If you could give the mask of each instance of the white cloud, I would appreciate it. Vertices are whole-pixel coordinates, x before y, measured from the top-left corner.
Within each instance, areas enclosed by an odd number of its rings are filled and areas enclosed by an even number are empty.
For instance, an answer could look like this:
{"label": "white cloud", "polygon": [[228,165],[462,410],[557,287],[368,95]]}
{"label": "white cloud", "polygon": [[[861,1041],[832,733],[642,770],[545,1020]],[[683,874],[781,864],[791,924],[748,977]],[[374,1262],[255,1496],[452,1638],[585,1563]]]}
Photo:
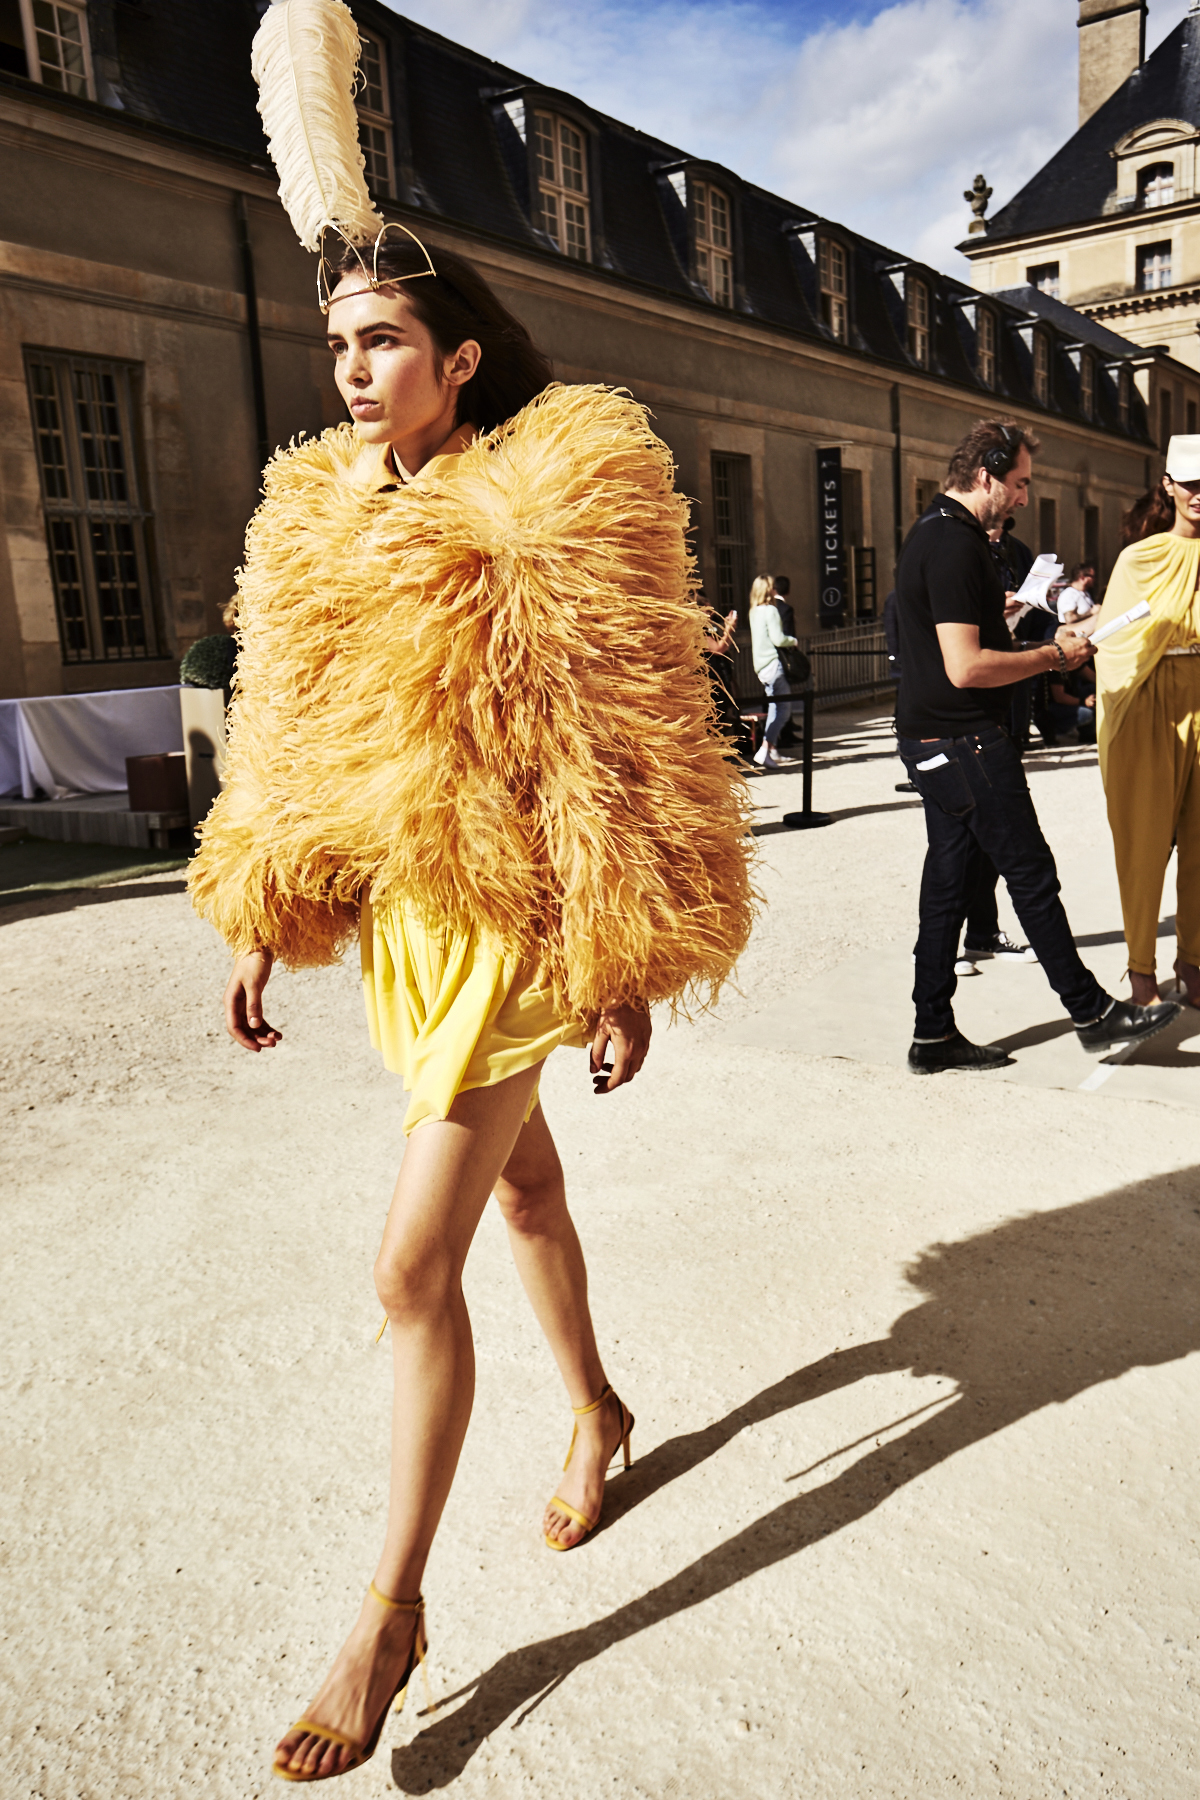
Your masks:
{"label": "white cloud", "polygon": [[[586,10],[573,0],[394,0],[395,9],[534,78],[576,94],[602,111],[735,170],[744,177],[943,269],[965,276],[969,268],[954,249],[971,220],[962,192],[980,170],[994,187],[993,211],[1006,201],[1070,135],[1076,124],[1078,39],[1075,0],[896,0],[865,23],[828,24],[806,32],[798,10],[778,10],[751,0],[592,0]],[[1152,48],[1186,14],[1190,0],[1152,0],[1150,43]]]}

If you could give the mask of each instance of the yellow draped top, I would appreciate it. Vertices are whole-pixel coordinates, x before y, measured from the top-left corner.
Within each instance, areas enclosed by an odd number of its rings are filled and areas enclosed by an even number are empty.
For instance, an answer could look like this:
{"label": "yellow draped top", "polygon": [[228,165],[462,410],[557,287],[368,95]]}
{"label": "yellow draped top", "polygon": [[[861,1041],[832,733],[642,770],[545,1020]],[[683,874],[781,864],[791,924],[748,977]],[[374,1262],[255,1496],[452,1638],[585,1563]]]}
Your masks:
{"label": "yellow draped top", "polygon": [[1149,616],[1125,628],[1096,648],[1098,739],[1101,773],[1105,775],[1108,750],[1135,698],[1167,649],[1174,645],[1200,641],[1200,594],[1196,593],[1200,569],[1200,541],[1161,532],[1127,547],[1118,558],[1096,623],[1099,627],[1145,600],[1151,607]]}

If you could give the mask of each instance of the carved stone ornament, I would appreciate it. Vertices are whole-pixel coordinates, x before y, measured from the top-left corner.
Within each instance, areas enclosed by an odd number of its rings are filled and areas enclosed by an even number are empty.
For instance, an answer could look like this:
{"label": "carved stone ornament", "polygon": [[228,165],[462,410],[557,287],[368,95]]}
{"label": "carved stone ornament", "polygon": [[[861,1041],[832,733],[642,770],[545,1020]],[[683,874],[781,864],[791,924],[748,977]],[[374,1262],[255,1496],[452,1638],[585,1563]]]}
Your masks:
{"label": "carved stone ornament", "polygon": [[970,204],[974,217],[970,226],[970,234],[984,233],[987,229],[985,219],[988,204],[994,190],[987,183],[983,174],[976,174],[971,189],[964,191],[963,197]]}

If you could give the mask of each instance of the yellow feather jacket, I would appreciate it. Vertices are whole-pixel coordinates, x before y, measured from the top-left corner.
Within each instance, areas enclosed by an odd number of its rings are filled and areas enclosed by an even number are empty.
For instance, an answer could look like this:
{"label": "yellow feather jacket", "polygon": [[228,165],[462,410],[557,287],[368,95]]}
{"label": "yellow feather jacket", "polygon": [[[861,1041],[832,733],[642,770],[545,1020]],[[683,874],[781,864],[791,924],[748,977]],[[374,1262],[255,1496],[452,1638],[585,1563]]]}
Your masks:
{"label": "yellow feather jacket", "polygon": [[674,491],[672,457],[629,396],[597,387],[553,386],[508,423],[456,456],[452,470],[393,493],[370,492],[351,478],[361,447],[349,424],[280,453],[269,466],[239,579],[240,650],[224,790],[206,821],[189,880],[194,905],[236,952],[265,946],[293,968],[337,959],[356,929],[359,901],[402,899],[433,927],[476,928],[502,950],[541,960],[563,1013],[589,1023],[607,1002],[712,1000],[745,944],[753,917],[747,791],[715,726],[701,652],[703,621],[684,537],[686,502]]}

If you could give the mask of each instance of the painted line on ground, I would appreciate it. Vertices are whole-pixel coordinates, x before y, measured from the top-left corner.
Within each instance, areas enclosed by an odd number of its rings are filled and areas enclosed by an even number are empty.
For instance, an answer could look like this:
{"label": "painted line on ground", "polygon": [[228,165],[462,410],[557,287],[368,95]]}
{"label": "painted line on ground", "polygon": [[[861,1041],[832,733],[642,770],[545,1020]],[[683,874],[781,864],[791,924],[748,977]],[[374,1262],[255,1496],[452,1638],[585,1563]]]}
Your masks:
{"label": "painted line on ground", "polygon": [[1079,1086],[1079,1091],[1094,1092],[1104,1084],[1121,1064],[1125,1062],[1138,1046],[1133,1041],[1124,1045],[1101,1063]]}

